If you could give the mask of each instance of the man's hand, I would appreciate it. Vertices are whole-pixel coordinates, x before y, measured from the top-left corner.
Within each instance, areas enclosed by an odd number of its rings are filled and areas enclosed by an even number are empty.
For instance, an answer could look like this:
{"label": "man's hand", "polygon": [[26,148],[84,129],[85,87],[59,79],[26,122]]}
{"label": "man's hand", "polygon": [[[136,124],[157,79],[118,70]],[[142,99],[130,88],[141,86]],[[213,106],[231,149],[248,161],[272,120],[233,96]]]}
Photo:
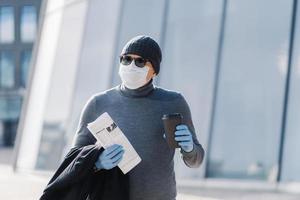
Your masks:
{"label": "man's hand", "polygon": [[103,169],[107,169],[105,170],[111,169],[119,164],[119,163],[122,159],[124,152],[124,150],[122,146],[117,144],[113,144],[115,145],[110,146],[103,151],[99,156],[96,162],[95,161],[95,165],[98,170]]}
{"label": "man's hand", "polygon": [[183,124],[181,124],[176,126],[175,137],[175,139],[178,143],[181,148],[186,152],[191,152],[193,150],[194,146],[192,135],[192,134],[189,130],[187,126]]}

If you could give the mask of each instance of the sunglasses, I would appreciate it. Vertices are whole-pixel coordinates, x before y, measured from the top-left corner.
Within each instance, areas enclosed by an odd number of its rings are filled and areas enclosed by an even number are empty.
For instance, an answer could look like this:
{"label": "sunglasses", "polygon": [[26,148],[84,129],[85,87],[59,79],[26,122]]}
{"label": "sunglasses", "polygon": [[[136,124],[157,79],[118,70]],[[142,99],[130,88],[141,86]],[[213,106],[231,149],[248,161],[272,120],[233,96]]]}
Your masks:
{"label": "sunglasses", "polygon": [[122,63],[124,65],[130,65],[133,60],[134,60],[136,66],[142,68],[143,68],[148,60],[141,57],[134,58],[130,56],[126,55],[122,55],[121,57],[120,55],[120,63]]}

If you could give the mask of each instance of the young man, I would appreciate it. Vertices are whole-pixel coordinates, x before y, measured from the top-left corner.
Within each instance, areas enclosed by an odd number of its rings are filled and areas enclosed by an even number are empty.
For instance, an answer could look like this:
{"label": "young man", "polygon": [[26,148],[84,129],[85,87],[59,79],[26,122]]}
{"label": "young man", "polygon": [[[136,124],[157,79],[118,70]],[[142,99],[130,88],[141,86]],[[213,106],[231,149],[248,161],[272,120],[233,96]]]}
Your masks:
{"label": "young man", "polygon": [[[80,147],[96,143],[96,141],[87,128],[87,123],[93,121],[104,112],[108,112],[113,119],[124,133],[142,159],[140,163],[128,173],[129,179],[129,192],[131,200],[151,200],[155,199],[172,200],[176,199],[177,193],[173,159],[175,150],[168,147],[167,141],[164,137],[164,131],[162,119],[163,114],[174,113],[181,113],[183,116],[183,124],[176,126],[175,139],[181,147],[180,151],[184,162],[188,167],[195,168],[200,166],[204,157],[204,150],[198,141],[196,136],[188,103],[180,92],[168,90],[157,86],[153,84],[153,78],[159,74],[162,57],[161,49],[155,40],[149,36],[139,35],[129,40],[122,50],[120,57],[119,75],[122,81],[122,83],[105,91],[95,94],[88,100],[82,111],[77,132],[74,138],[73,147]],[[109,147],[102,152],[95,163],[95,168],[100,171],[109,170],[116,167],[122,158],[124,151],[122,146],[116,144]]]}

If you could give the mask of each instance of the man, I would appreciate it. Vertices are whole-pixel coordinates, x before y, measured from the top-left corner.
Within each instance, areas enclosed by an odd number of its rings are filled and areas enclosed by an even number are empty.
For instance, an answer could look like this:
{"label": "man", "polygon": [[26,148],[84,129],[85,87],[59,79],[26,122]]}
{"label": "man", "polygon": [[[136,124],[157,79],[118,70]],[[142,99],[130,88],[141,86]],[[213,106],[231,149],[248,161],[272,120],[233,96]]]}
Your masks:
{"label": "man", "polygon": [[[204,157],[204,151],[196,136],[188,104],[182,94],[179,92],[168,90],[157,86],[153,84],[153,78],[159,74],[162,57],[161,49],[155,40],[149,36],[143,35],[139,35],[128,41],[122,50],[120,57],[119,75],[122,81],[122,83],[105,91],[95,94],[89,99],[83,109],[81,114],[77,132],[74,138],[73,147],[81,147],[87,145],[93,144],[97,141],[92,135],[87,128],[87,123],[93,121],[104,112],[108,112],[112,118],[124,133],[142,159],[140,163],[128,173],[129,179],[129,192],[131,200],[152,200],[156,199],[167,200],[175,200],[177,193],[173,159],[175,151],[169,147],[164,136],[164,131],[162,119],[163,114],[174,113],[182,113],[184,122],[176,127],[175,135],[175,139],[180,146],[180,150],[184,163],[191,168],[195,168],[200,166]],[[95,163],[95,171],[110,170],[116,167],[121,160],[124,153],[123,147],[117,144],[109,147],[102,152]]]}

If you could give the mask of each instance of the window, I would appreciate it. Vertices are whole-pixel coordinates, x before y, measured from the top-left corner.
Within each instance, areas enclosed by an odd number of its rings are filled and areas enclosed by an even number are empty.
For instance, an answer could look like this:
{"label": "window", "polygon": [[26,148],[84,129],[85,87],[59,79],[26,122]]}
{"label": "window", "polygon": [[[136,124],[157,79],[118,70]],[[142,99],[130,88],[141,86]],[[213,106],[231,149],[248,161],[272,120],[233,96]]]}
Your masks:
{"label": "window", "polygon": [[14,42],[15,37],[14,36],[14,11],[13,7],[9,6],[4,6],[0,7],[0,43],[10,43]]}
{"label": "window", "polygon": [[4,96],[0,97],[0,119],[3,120],[14,120],[18,119],[20,114],[22,102],[22,97],[18,96],[2,97]]}
{"label": "window", "polygon": [[[169,12],[166,25],[166,35],[164,45],[162,62],[159,75],[160,79],[160,83],[163,87],[175,90],[181,91],[184,95],[190,106],[193,122],[198,139],[201,144],[205,145],[202,139],[208,132],[214,79],[215,65],[216,67],[218,41],[222,14],[222,2],[218,0],[210,0],[206,1],[192,0],[187,3],[181,0],[170,1]],[[175,165],[177,172],[177,177],[185,179],[187,178],[196,179],[203,175],[200,171],[205,169],[203,167],[191,170],[187,169],[182,160],[176,160]]]}
{"label": "window", "polygon": [[294,44],[292,65],[291,68],[290,86],[288,104],[287,118],[284,139],[285,145],[284,143],[284,148],[282,164],[282,181],[300,181],[300,175],[299,171],[300,167],[300,144],[299,146],[300,136],[299,132],[300,128],[300,122],[299,124],[300,115],[300,43],[300,39],[299,35],[300,31],[300,4],[298,4],[297,13]]}
{"label": "window", "polygon": [[212,141],[210,154],[208,160],[208,177],[236,178],[247,179],[256,179],[270,181],[275,181],[277,174],[279,144],[280,138],[283,99],[288,55],[288,44],[290,32],[290,26],[292,5],[292,1],[282,0],[275,2],[271,0],[262,1],[258,0],[251,1],[228,1],[226,24],[224,38],[223,52],[220,69],[220,78],[219,82],[213,133],[212,134]]}
{"label": "window", "polygon": [[21,60],[21,80],[20,78],[21,85],[22,87],[26,87],[27,83],[29,67],[31,56],[31,51],[25,51],[22,53]]}
{"label": "window", "polygon": [[10,88],[14,87],[15,79],[15,74],[14,57],[12,52],[5,51],[7,52],[1,52],[0,57],[0,87],[3,88]]}
{"label": "window", "polygon": [[35,6],[23,6],[21,12],[21,22],[20,26],[21,36],[21,41],[24,42],[32,42],[35,40],[37,28],[37,11]]}
{"label": "window", "polygon": [[119,66],[117,57],[122,48],[128,40],[137,35],[146,33],[151,36],[159,43],[159,38],[161,27],[163,20],[163,10],[165,1],[159,0],[146,1],[134,0],[129,0],[125,1],[122,7],[122,15],[117,50],[117,54],[114,58],[115,61],[114,66],[118,66],[113,68],[113,76],[112,85],[120,83],[120,78],[117,72]]}

